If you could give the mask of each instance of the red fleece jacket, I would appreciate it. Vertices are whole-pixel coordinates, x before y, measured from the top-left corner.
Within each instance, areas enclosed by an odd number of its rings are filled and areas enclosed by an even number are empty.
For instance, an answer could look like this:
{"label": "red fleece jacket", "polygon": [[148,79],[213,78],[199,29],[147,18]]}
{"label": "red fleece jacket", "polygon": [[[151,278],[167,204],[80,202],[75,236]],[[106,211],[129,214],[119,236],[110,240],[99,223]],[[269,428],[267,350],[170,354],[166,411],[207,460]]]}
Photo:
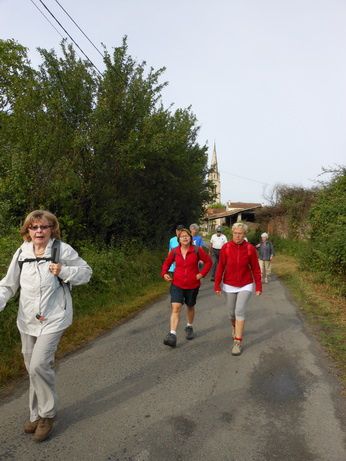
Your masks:
{"label": "red fleece jacket", "polygon": [[240,244],[230,241],[223,246],[220,252],[215,278],[215,282],[214,287],[215,291],[222,291],[220,286],[222,281],[226,284],[238,287],[244,286],[255,281],[256,291],[262,291],[261,274],[256,250],[254,246],[245,241]]}
{"label": "red fleece jacket", "polygon": [[[181,246],[177,247],[170,251],[162,266],[161,276],[163,277],[168,271],[170,266],[174,261],[176,264],[175,270],[173,274],[173,284],[178,287],[184,289],[192,289],[200,286],[200,280],[196,280],[196,275],[200,272],[204,278],[209,271],[212,265],[212,261],[209,255],[200,247],[198,249],[198,255],[195,251],[195,246],[191,245],[190,246],[185,258],[181,255]],[[198,264],[199,261],[203,261],[205,266],[199,271]]]}

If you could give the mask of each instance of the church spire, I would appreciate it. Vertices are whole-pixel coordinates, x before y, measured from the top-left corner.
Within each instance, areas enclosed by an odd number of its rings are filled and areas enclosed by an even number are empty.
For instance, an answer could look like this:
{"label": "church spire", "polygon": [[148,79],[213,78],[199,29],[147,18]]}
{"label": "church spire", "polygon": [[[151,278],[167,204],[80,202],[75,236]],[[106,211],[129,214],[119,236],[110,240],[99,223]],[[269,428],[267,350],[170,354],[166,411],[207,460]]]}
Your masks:
{"label": "church spire", "polygon": [[214,141],[214,143],[212,157],[211,164],[211,168],[213,168],[218,174],[218,165],[217,161],[216,146]]}
{"label": "church spire", "polygon": [[214,202],[219,203],[221,202],[221,185],[220,176],[218,168],[217,156],[216,149],[216,145],[214,141],[214,143],[212,157],[210,168],[211,168],[208,179],[212,182],[215,195]]}

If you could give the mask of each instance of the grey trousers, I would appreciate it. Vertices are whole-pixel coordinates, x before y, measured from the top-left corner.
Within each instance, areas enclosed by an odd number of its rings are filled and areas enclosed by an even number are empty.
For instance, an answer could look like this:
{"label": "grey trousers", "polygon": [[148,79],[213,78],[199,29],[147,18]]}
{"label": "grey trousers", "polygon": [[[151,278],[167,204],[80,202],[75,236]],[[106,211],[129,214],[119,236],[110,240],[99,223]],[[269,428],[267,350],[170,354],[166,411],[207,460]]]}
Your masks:
{"label": "grey trousers", "polygon": [[246,307],[249,300],[251,298],[252,292],[248,291],[241,291],[237,293],[232,293],[224,292],[226,299],[226,304],[229,310],[229,318],[232,320],[245,320]]}
{"label": "grey trousers", "polygon": [[29,399],[30,421],[35,421],[40,418],[52,418],[56,415],[57,399],[55,388],[55,379],[54,362],[56,350],[64,330],[59,332],[43,335],[36,337],[20,332],[22,344],[22,353],[24,358],[24,362],[29,375],[30,384],[29,393]]}

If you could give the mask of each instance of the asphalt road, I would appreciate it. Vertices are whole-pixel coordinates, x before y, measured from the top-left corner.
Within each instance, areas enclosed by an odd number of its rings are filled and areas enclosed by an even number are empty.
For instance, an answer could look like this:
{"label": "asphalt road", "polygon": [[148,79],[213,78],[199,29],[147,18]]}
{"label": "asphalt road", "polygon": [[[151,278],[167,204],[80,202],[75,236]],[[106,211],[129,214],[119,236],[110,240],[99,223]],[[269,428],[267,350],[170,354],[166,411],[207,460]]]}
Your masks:
{"label": "asphalt road", "polygon": [[20,383],[12,396],[0,402],[0,460],[129,461],[224,461],[346,461],[345,432],[346,406],[329,362],[307,327],[279,281],[272,280],[261,297],[253,297],[248,312],[243,355],[232,357],[229,323],[223,301],[214,295],[209,281],[204,281],[199,295],[195,329],[197,336],[193,341],[186,341],[183,334],[184,321],[179,325],[177,349],[171,349],[161,343],[168,329],[169,299],[165,298],[151,306],[129,321],[58,364],[57,379],[60,408],[54,431],[50,439],[40,444],[35,444],[29,435],[22,433],[22,425],[27,416],[27,382]]}

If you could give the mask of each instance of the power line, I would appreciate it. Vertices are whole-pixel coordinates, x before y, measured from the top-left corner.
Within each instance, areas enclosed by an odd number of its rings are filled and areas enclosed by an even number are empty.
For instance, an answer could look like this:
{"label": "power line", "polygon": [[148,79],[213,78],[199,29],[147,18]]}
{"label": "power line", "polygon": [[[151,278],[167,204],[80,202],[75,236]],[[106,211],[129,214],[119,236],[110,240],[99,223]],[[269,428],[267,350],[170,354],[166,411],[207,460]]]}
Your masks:
{"label": "power line", "polygon": [[50,20],[45,14],[33,0],[30,0],[31,2],[35,7],[41,14],[49,23],[55,30],[63,39],[65,38],[61,33],[54,25]]}
{"label": "power line", "polygon": [[72,17],[61,4],[58,0],[55,0],[55,1],[64,12],[76,26],[79,30],[94,48],[100,55],[102,58],[104,57],[102,53],[91,40],[84,32],[77,23]]}
{"label": "power line", "polygon": [[[90,63],[97,71],[102,77],[102,73],[97,67],[86,54],[78,44],[68,32],[61,23],[54,15],[45,4],[42,0],[39,0],[39,1],[48,12],[64,31],[68,36],[81,52]],[[31,1],[33,0],[29,0]]]}
{"label": "power line", "polygon": [[244,179],[249,181],[258,183],[262,185],[268,186],[272,186],[272,184],[264,182],[250,178],[245,177],[235,174],[224,171],[222,171],[223,174],[227,174],[232,176],[237,177],[241,179]]}

